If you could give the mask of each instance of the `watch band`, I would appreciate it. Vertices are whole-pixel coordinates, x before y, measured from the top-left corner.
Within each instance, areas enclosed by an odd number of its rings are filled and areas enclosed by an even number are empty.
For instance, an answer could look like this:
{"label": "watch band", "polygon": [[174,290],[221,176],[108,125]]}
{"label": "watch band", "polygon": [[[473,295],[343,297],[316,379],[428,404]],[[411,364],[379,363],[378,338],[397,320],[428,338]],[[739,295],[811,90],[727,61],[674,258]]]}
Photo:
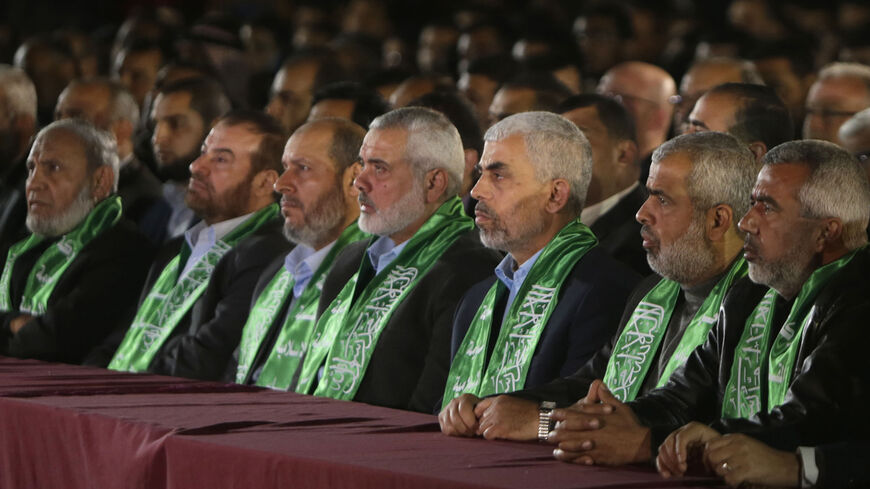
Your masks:
{"label": "watch band", "polygon": [[548,436],[552,428],[552,411],[556,408],[556,403],[551,401],[544,401],[539,405],[538,434],[537,432],[538,441],[545,442],[548,440]]}

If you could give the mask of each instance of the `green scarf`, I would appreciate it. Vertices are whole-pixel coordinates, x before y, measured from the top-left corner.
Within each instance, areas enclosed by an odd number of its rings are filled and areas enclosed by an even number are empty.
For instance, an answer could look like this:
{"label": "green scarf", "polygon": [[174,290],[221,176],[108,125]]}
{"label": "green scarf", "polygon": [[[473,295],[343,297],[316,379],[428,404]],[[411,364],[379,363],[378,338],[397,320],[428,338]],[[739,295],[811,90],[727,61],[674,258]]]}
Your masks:
{"label": "green scarf", "polygon": [[812,318],[814,309],[813,301],[837,272],[846,266],[855,254],[855,250],[835,261],[816,269],[802,286],[778,335],[774,341],[768,357],[767,350],[774,312],[774,303],[778,295],[773,288],[768,291],[747,320],[740,341],[735,350],[731,373],[723,399],[722,416],[726,418],[748,418],[762,410],[762,381],[761,377],[762,363],[768,359],[768,398],[767,407],[769,411],[783,403],[789,386],[803,332]]}
{"label": "green scarf", "polygon": [[531,360],[542,332],[558,302],[558,295],[563,283],[578,261],[598,242],[591,230],[578,219],[569,223],[545,246],[523,282],[501,326],[490,360],[487,365],[486,351],[492,326],[492,313],[501,296],[508,288],[498,279],[489,290],[475,315],[451,365],[443,399],[443,408],[455,397],[467,391],[481,397],[503,392],[512,392],[523,388]]}
{"label": "green scarf", "polygon": [[[335,258],[342,249],[350,243],[364,239],[367,235],[359,230],[357,223],[353,221],[341,234],[288,312],[274,347],[265,363],[257,384],[274,388],[287,389],[295,373],[302,356],[305,351],[314,326],[317,307],[326,274]],[[258,297],[243,330],[240,345],[240,355],[236,378],[236,383],[245,383],[251,366],[271,325],[276,321],[279,312],[289,296],[295,284],[295,278],[283,267]]]}
{"label": "green scarf", "polygon": [[188,246],[184,244],[180,253],[166,265],[137,312],[133,322],[108,367],[114,370],[137,372],[145,372],[153,358],[178,324],[205,290],[215,267],[221,258],[241,240],[253,233],[263,225],[278,215],[278,204],[271,204],[256,212],[216,243],[203,257],[198,260],[189,273],[179,280],[179,275],[191,252]]}
{"label": "green scarf", "polygon": [[[360,384],[380,335],[396,308],[449,247],[463,234],[473,229],[473,222],[464,213],[461,200],[456,196],[443,204],[412,237],[396,259],[366,284],[357,282],[361,271],[356,272],[317,322],[316,331],[303,363],[295,391],[309,394],[318,370],[325,362],[324,374],[314,394],[346,400],[353,398]],[[368,256],[363,256],[361,268],[371,267]]]}
{"label": "green scarf", "polygon": [[[23,313],[39,316],[45,313],[48,301],[58,281],[85,245],[98,236],[115,225],[122,216],[122,206],[120,196],[111,196],[98,203],[82,222],[43,252],[33,267],[26,282],[19,309]],[[11,274],[15,263],[20,256],[44,241],[45,237],[32,233],[28,238],[12,246],[8,251],[7,258],[0,280],[0,311],[9,311],[13,308],[10,293]]]}
{"label": "green scarf", "polygon": [[[677,282],[664,278],[651,289],[637,305],[612,351],[604,378],[604,382],[615,396],[624,403],[635,399],[640,390],[664,336],[680,292],[680,286]],[[724,277],[716,284],[686,327],[676,349],[668,361],[656,386],[663,386],[675,370],[686,361],[696,347],[703,343],[712,327],[716,322],[722,301],[733,282],[746,275],[748,266],[743,258],[739,257]]]}

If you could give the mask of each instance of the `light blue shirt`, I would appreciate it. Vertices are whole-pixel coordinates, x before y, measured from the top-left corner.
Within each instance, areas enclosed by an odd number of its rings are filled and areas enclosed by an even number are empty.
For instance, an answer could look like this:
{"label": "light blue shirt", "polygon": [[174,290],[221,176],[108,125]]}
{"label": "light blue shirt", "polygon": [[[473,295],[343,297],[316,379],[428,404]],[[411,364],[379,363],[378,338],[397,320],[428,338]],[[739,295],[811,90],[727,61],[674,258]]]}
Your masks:
{"label": "light blue shirt", "polygon": [[542,248],[525,262],[515,270],[516,262],[510,254],[507,254],[495,269],[495,274],[500,281],[508,288],[509,294],[503,317],[502,322],[507,319],[510,308],[517,294],[529,272],[543,250]]}
{"label": "light blue shirt", "polygon": [[191,249],[191,253],[179,278],[180,280],[187,275],[194,266],[217,242],[228,234],[254,213],[250,213],[245,215],[208,226],[204,221],[201,221],[188,230],[184,232],[185,239]]}
{"label": "light blue shirt", "polygon": [[194,212],[187,206],[185,200],[187,189],[187,185],[174,182],[165,182],[162,187],[163,197],[169,205],[171,211],[169,219],[167,223],[167,239],[175,238],[184,234],[196,216]]}
{"label": "light blue shirt", "polygon": [[327,255],[334,246],[336,242],[335,240],[328,245],[316,251],[312,248],[308,246],[299,244],[286,256],[284,266],[287,271],[291,273],[295,281],[293,288],[293,293],[294,299],[298,299]]}
{"label": "light blue shirt", "polygon": [[376,275],[388,266],[401,252],[410,240],[407,240],[398,246],[387,236],[382,236],[377,240],[368,248],[367,253],[374,269]]}

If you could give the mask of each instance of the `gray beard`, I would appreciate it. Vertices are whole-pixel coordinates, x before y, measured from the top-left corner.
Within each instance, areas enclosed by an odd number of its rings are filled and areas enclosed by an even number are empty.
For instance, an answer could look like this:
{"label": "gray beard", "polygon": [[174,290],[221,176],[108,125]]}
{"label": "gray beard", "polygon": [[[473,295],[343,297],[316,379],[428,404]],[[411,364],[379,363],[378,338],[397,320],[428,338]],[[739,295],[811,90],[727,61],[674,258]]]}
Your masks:
{"label": "gray beard", "polygon": [[361,213],[358,221],[360,229],[370,234],[381,236],[389,236],[406,228],[425,213],[424,190],[422,184],[415,181],[414,186],[400,199],[387,209],[378,209],[375,214],[369,214]]}
{"label": "gray beard", "polygon": [[344,209],[345,204],[339,187],[333,192],[328,193],[312,207],[311,211],[306,213],[304,223],[298,228],[293,228],[285,223],[284,234],[289,241],[314,248],[325,240],[329,233],[337,228],[342,222],[345,216]]}
{"label": "gray beard", "polygon": [[653,271],[664,277],[682,284],[691,283],[711,269],[715,262],[715,254],[704,233],[704,221],[702,217],[695,216],[690,226],[681,237],[666,249],[660,248],[657,256],[647,253],[647,261]]}
{"label": "gray beard", "polygon": [[95,205],[91,197],[91,190],[90,185],[85,185],[71,204],[63,213],[57,216],[47,217],[38,217],[28,214],[26,218],[26,226],[32,233],[48,237],[57,237],[68,233],[82,222],[90,213],[94,209]]}

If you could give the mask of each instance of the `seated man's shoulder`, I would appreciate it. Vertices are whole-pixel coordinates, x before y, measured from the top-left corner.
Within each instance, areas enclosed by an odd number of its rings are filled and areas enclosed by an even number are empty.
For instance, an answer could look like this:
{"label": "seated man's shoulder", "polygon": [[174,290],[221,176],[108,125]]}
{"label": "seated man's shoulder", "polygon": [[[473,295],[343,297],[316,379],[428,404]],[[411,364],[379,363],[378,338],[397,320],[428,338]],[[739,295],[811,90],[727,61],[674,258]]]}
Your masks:
{"label": "seated man's shoulder", "polygon": [[575,265],[567,279],[571,285],[587,284],[597,288],[606,287],[611,289],[615,288],[630,291],[641,281],[641,277],[625,264],[615,259],[604,249],[600,246],[595,246],[586,253]]}

